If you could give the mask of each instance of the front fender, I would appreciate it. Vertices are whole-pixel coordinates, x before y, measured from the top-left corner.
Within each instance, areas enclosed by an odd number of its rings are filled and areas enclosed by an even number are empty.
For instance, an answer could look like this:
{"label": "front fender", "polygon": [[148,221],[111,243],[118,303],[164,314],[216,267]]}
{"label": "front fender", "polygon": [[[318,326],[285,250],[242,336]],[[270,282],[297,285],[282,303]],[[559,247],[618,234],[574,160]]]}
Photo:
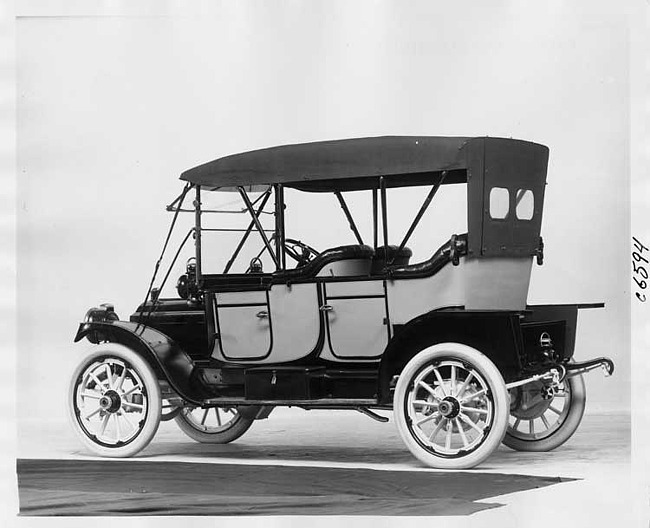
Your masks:
{"label": "front fender", "polygon": [[194,404],[200,404],[206,396],[199,385],[191,383],[191,378],[194,368],[194,363],[188,354],[170,338],[158,330],[141,324],[123,321],[106,321],[102,322],[89,322],[81,323],[74,340],[78,342],[86,336],[92,343],[100,340],[123,344],[142,356],[152,366],[159,376],[163,377],[178,394],[185,400]]}

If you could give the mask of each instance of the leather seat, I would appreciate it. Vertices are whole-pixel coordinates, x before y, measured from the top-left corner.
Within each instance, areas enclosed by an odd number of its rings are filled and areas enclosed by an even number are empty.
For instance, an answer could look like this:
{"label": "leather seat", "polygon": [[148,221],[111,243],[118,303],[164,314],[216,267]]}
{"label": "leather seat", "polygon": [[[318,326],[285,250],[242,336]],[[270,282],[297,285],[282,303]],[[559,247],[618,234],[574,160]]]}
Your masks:
{"label": "leather seat", "polygon": [[371,273],[376,274],[381,273],[388,266],[397,266],[399,267],[408,265],[410,259],[412,255],[412,250],[407,247],[400,249],[398,246],[392,245],[380,246],[376,250],[372,260]]}
{"label": "leather seat", "polygon": [[363,260],[371,260],[374,254],[374,250],[369,246],[365,245],[345,245],[327,249],[303,266],[293,269],[281,271],[274,273],[272,277],[282,280],[301,280],[316,277],[321,270],[327,265],[339,261],[356,259]]}

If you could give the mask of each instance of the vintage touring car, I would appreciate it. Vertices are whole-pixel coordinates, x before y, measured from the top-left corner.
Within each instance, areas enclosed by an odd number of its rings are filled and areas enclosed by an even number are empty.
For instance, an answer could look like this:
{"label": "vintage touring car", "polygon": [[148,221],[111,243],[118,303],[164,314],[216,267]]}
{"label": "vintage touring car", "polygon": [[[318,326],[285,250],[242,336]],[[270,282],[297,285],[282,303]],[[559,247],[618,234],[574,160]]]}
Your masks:
{"label": "vintage touring car", "polygon": [[[174,419],[185,433],[201,443],[227,443],[243,435],[255,420],[266,418],[276,406],[356,410],[382,422],[388,419],[375,411],[391,409],[400,434],[410,451],[426,465],[445,469],[470,468],[484,461],[502,442],[517,450],[548,451],[564,443],[578,428],[586,404],[582,373],[601,366],[610,375],[615,365],[607,358],[573,362],[578,309],[604,305],[526,305],[532,264],[542,264],[544,247],[540,235],[548,156],[546,146],[519,140],[484,137],[374,137],[274,147],[221,158],[182,173],[185,188],[168,209],[174,213],[170,235],[180,211],[192,211],[195,224],[183,241],[194,240],[195,252],[177,283],[177,298],[162,298],[153,278],[145,299],[128,321],[119,319],[110,303],[88,310],[74,341],[86,338],[95,348],[75,370],[68,393],[69,414],[75,431],[86,446],[97,455],[131,457],[149,444],[162,420]],[[285,194],[287,190],[334,194],[358,243],[318,250],[285,234]],[[408,241],[440,188],[451,184],[464,185],[467,199],[467,232],[453,234],[424,261],[412,263]],[[206,227],[206,216],[220,211],[201,207],[207,193],[234,193],[250,220],[222,273],[207,272],[202,242],[208,232],[236,230]],[[423,201],[401,241],[389,240],[387,190],[418,185]],[[372,203],[372,243],[365,244],[344,195],[366,192]],[[230,272],[244,244],[254,238],[263,248],[242,273]],[[272,271],[263,270],[262,255],[272,263]],[[272,218],[273,228],[264,228],[262,220]],[[188,194],[194,205],[182,207]]]}

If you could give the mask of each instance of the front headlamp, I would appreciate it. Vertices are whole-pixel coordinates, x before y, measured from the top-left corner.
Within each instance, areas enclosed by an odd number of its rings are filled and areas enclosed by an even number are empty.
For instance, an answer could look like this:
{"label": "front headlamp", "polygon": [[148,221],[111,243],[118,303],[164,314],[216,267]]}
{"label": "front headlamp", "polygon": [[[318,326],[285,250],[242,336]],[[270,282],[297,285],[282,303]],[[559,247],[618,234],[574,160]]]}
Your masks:
{"label": "front headlamp", "polygon": [[113,305],[109,303],[103,303],[98,307],[94,307],[89,309],[85,314],[83,322],[88,323],[98,322],[115,321],[119,320],[119,316],[115,313]]}

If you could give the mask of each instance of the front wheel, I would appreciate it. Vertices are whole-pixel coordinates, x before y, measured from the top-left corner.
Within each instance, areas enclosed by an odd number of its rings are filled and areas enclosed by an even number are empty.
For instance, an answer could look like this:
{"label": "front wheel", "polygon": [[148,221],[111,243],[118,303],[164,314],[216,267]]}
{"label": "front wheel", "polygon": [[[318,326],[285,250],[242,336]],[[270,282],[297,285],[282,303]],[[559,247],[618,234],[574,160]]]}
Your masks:
{"label": "front wheel", "polygon": [[473,467],[484,461],[500,444],[506,431],[509,408],[508,394],[502,376],[492,361],[474,348],[458,343],[442,343],[430,347],[420,352],[411,359],[399,376],[394,397],[395,418],[400,435],[409,449],[419,460],[432,467],[442,469],[464,469]]}
{"label": "front wheel", "polygon": [[205,408],[189,407],[184,407],[175,418],[176,423],[183,432],[191,438],[200,443],[221,444],[232,442],[244,434],[251,426],[254,420],[241,415],[236,408],[220,407]]}
{"label": "front wheel", "polygon": [[148,445],[158,429],[161,413],[161,396],[157,378],[149,364],[131,349],[118,344],[98,346],[74,371],[68,393],[68,412],[74,431],[86,447],[96,455],[112,457],[130,457]]}
{"label": "front wheel", "polygon": [[553,450],[566,442],[576,431],[584,414],[586,399],[585,383],[581,375],[566,378],[556,387],[546,386],[541,380],[511,390],[511,411],[510,422],[503,443],[510,448],[520,451],[541,452]]}

